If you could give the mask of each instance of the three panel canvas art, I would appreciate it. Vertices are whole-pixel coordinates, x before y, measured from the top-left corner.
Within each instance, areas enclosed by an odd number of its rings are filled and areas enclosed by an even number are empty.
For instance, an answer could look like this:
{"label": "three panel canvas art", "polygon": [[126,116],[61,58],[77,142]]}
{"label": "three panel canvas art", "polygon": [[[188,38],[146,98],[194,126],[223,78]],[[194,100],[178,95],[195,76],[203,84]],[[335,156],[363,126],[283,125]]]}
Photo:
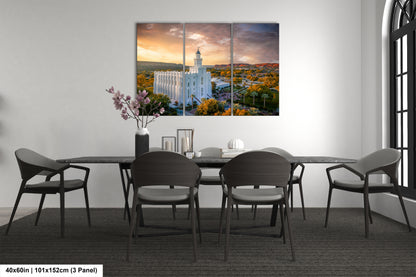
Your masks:
{"label": "three panel canvas art", "polygon": [[279,24],[275,23],[159,23],[138,23],[137,28],[137,90],[146,90],[152,98],[161,102],[166,111],[164,115],[208,116],[279,115]]}

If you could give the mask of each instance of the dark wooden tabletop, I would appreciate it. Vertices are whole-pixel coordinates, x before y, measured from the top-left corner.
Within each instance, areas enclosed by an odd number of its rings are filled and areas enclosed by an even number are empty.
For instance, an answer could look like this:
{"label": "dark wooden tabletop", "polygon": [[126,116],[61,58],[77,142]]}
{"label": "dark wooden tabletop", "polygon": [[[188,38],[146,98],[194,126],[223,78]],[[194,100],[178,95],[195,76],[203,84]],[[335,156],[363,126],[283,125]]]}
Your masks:
{"label": "dark wooden tabletop", "polygon": [[[85,156],[79,157],[62,159],[58,159],[57,162],[68,163],[104,163],[127,164],[131,163],[135,160],[134,156]],[[353,163],[357,161],[355,159],[345,158],[326,156],[295,156],[289,160],[292,163]],[[230,158],[206,157],[199,157],[190,159],[201,166],[220,166],[226,163],[232,159]]]}

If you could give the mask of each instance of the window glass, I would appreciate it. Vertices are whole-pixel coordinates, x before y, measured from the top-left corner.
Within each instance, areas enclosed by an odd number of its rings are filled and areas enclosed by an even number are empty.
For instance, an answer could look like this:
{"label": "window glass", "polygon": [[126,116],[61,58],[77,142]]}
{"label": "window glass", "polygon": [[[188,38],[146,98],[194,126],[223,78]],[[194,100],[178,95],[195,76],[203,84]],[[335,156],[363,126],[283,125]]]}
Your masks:
{"label": "window glass", "polygon": [[406,34],[403,38],[402,45],[402,51],[403,55],[402,59],[403,67],[402,71],[403,73],[407,72],[407,52],[408,54],[407,47],[408,47],[407,40],[407,36]]}
{"label": "window glass", "polygon": [[396,64],[395,62],[396,70],[396,74],[400,74],[401,72],[401,39],[399,39],[395,41],[396,57]]}
{"label": "window glass", "polygon": [[403,75],[403,81],[402,85],[403,89],[402,94],[402,108],[403,110],[407,110],[408,108],[408,81],[407,74]]}
{"label": "window glass", "polygon": [[402,110],[401,93],[401,77],[396,77],[396,111],[400,111]]}
{"label": "window glass", "polygon": [[408,150],[404,150],[403,153],[402,157],[403,161],[403,178],[402,183],[403,187],[408,187],[408,154]]}

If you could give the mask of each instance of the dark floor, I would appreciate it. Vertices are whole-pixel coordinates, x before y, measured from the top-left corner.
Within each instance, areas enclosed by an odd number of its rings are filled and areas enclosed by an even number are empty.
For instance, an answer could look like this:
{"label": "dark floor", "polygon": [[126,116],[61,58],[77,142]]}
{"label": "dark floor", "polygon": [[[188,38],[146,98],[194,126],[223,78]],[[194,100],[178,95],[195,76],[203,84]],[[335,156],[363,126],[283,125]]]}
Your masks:
{"label": "dark floor", "polygon": [[[183,234],[153,237],[139,237],[133,245],[131,263],[126,262],[125,258],[128,234],[128,224],[123,219],[122,209],[93,209],[91,213],[93,226],[88,228],[84,209],[66,209],[66,237],[62,240],[59,235],[59,209],[45,209],[38,226],[34,226],[35,215],[31,215],[14,222],[9,235],[3,236],[6,226],[0,227],[0,264],[103,264],[104,276],[416,276],[416,231],[408,232],[406,226],[377,214],[372,215],[374,222],[370,227],[370,238],[364,239],[363,209],[331,209],[328,229],[323,228],[325,209],[307,209],[307,220],[304,221],[300,210],[296,209],[291,215],[296,255],[296,262],[291,260],[289,244],[283,244],[281,238],[249,235],[253,234],[277,234],[280,227],[268,227],[270,213],[270,209],[259,209],[257,219],[253,222],[251,209],[240,209],[240,221],[233,213],[232,228],[255,226],[259,227],[245,231],[247,235],[232,235],[230,242],[230,258],[228,262],[223,262],[224,244],[217,245],[217,232],[219,217],[219,209],[201,209],[203,236],[203,242],[198,248],[199,258],[196,263],[192,262],[192,246],[190,234]],[[187,209],[178,209],[177,220],[173,221],[170,209],[145,209],[146,225],[174,226],[179,229],[189,227],[190,221],[186,220]],[[147,228],[141,228],[139,234],[171,233],[176,230]]]}

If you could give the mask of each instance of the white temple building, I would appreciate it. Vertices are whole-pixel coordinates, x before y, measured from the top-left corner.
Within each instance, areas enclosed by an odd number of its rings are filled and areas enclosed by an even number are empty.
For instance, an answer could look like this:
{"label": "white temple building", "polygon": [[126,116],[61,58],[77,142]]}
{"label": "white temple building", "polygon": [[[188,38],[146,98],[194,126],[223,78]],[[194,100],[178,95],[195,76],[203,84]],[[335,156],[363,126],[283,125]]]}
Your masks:
{"label": "white temple building", "polygon": [[[194,66],[190,67],[189,71],[185,73],[185,104],[192,104],[192,94],[194,97],[194,101],[201,101],[202,98],[212,98],[211,73],[206,71],[206,68],[202,64],[202,60],[200,52],[198,48],[194,60]],[[178,101],[179,104],[183,103],[182,90],[183,92],[182,84],[183,72],[179,71],[154,71],[154,77],[153,92],[157,94],[166,94],[170,98],[172,102]]]}

